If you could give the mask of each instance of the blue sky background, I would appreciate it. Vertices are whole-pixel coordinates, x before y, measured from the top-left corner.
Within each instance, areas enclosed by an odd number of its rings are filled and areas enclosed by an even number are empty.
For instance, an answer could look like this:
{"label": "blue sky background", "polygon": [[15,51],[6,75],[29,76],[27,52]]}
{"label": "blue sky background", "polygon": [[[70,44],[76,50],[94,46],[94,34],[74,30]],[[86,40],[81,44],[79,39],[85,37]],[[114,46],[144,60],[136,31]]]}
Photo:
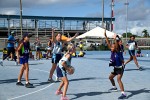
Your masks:
{"label": "blue sky background", "polygon": [[[101,17],[102,13],[102,0],[22,0],[23,4],[23,14],[25,15],[29,15],[48,16],[59,16],[82,17]],[[135,34],[139,34],[140,35],[143,29],[147,29],[150,33],[150,0],[128,0],[129,2],[129,21],[128,23],[129,29],[127,30]],[[115,24],[115,32],[121,33],[125,32],[125,18],[126,12],[124,2],[125,4],[126,0],[113,0],[115,1],[115,5],[114,9],[115,15],[116,20],[114,24]],[[0,13],[3,14],[19,14],[19,0],[0,0]],[[110,9],[111,0],[104,0],[105,2],[105,17],[110,17],[111,13],[111,7]]]}

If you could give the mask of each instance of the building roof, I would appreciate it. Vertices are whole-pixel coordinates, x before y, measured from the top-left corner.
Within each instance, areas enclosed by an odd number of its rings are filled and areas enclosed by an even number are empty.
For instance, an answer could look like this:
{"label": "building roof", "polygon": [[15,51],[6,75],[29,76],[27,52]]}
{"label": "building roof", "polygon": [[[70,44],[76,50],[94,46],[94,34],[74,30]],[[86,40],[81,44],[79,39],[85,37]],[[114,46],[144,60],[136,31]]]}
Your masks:
{"label": "building roof", "polygon": [[[22,18],[25,19],[31,19],[36,20],[34,19],[39,20],[75,20],[90,21],[102,21],[102,18],[96,17],[65,17],[51,16],[33,16],[23,15]],[[0,14],[0,18],[15,19],[20,19],[20,15],[6,15]],[[115,18],[104,18],[104,21],[112,21],[110,20],[115,21]]]}

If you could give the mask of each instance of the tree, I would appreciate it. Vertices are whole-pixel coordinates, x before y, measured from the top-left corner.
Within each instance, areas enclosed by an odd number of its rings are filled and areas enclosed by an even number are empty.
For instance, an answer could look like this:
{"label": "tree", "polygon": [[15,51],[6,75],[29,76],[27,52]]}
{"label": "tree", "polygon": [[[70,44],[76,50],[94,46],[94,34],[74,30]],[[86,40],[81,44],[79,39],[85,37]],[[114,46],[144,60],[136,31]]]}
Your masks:
{"label": "tree", "polygon": [[145,29],[141,32],[144,34],[143,37],[149,37],[149,34],[147,30]]}
{"label": "tree", "polygon": [[[127,34],[127,38],[128,37],[132,36],[132,33],[128,32]],[[126,33],[124,33],[122,34],[123,38],[126,38]]]}

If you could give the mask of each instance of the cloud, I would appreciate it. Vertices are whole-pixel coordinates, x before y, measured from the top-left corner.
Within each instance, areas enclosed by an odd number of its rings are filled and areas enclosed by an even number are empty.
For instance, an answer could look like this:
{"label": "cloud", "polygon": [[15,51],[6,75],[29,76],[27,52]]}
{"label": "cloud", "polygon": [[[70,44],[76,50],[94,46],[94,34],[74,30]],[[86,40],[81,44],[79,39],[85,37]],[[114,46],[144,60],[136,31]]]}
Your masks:
{"label": "cloud", "polygon": [[[145,3],[147,3],[142,0],[137,0],[139,1],[135,3],[133,2],[129,3],[128,10],[128,19],[129,21],[133,21],[142,20],[140,21],[147,19],[149,16],[150,11],[150,7],[146,7],[145,4]],[[123,7],[115,10],[117,16],[118,15],[126,15],[126,9],[124,5]]]}
{"label": "cloud", "polygon": [[[63,5],[66,4],[64,5],[70,4],[71,5],[83,3],[86,3],[86,0],[22,0],[23,7],[25,7],[26,9],[26,7],[41,6],[52,5],[56,4],[59,5],[59,4]],[[0,7],[1,8],[6,8],[19,7],[20,3],[20,1],[18,0],[14,0],[14,2],[10,2],[10,0],[1,0]]]}
{"label": "cloud", "polygon": [[[54,9],[52,12],[56,9],[56,10],[60,9],[60,10],[72,7],[72,8],[84,6],[86,5],[86,7],[89,3],[88,1],[87,3],[87,0],[22,0],[22,6],[24,11],[23,11],[25,14],[28,14],[29,10],[30,12],[32,11],[36,11],[34,10],[41,9],[39,10],[43,9],[44,11],[44,7],[46,10],[46,8],[51,7],[53,9]],[[20,0],[13,0],[13,2],[10,2],[10,0],[1,0],[0,3],[0,14],[2,11],[4,15],[5,14],[7,14],[3,12],[10,12],[11,11],[12,13],[12,10],[17,12],[18,15],[20,11]],[[92,1],[97,1],[98,0],[94,0]],[[95,4],[96,4],[95,2],[93,3]],[[90,4],[94,4],[92,3],[90,3]],[[3,10],[4,9],[6,10]],[[26,13],[25,12],[26,10]]]}
{"label": "cloud", "polygon": [[144,29],[148,29],[149,32],[150,30],[147,28],[150,28],[150,27],[143,26],[145,27],[135,27],[130,30],[130,32],[136,35],[143,36],[142,32]]}
{"label": "cloud", "polygon": [[140,7],[130,10],[128,15],[129,15],[128,19],[129,17],[129,21],[135,21],[140,20],[141,21],[145,20],[149,17],[150,17],[149,15],[150,11],[150,9],[148,8],[142,7]]}
{"label": "cloud", "polygon": [[6,9],[2,9],[0,10],[0,14],[12,15],[16,15],[18,11],[14,8],[4,8]]}
{"label": "cloud", "polygon": [[[150,4],[149,0],[127,0],[129,1],[128,18],[128,31],[132,32],[135,34],[142,31],[140,30],[142,29],[148,29],[150,33],[150,12]],[[34,8],[42,8],[48,6],[52,6],[54,10],[58,8],[61,9],[66,7],[70,8],[71,6],[72,8],[85,6],[89,7],[96,6],[100,7],[97,9],[101,9],[101,5],[102,1],[98,0],[92,0],[92,3],[91,0],[35,0],[22,0],[23,4],[24,10],[28,11],[32,11],[29,9]],[[115,26],[115,30],[113,31],[120,33],[124,33],[126,28],[126,19],[125,21],[126,15],[126,11],[124,3],[127,1],[125,0],[115,0],[115,15],[116,21],[114,22]],[[3,14],[19,14],[19,0],[13,0],[13,2],[10,2],[10,0],[1,0],[0,5],[0,13]],[[96,17],[101,17],[102,15],[102,13],[97,10],[96,12],[88,12],[90,13],[85,15],[85,16]],[[110,7],[111,1],[112,0],[104,0],[105,2],[105,7]],[[108,16],[111,15],[108,13],[111,13],[107,11],[108,14],[105,13],[107,17]]]}
{"label": "cloud", "polygon": [[[143,30],[143,29],[147,29],[150,33],[150,22],[149,24],[150,20],[149,22],[150,18],[150,7],[145,5],[148,4],[146,3],[150,1],[148,0],[137,0],[136,2],[132,0],[131,0],[128,8],[128,32],[132,32],[134,34],[141,35],[141,34]],[[115,31],[122,34],[122,33],[126,32],[126,10],[125,6],[120,7],[122,8],[116,8],[115,11],[116,14],[115,15],[116,20],[115,23],[115,28],[114,32]]]}
{"label": "cloud", "polygon": [[46,5],[49,4],[70,4],[73,5],[71,4],[81,3],[85,3],[87,1],[85,0],[37,0],[38,2],[37,3],[41,5],[42,4]]}
{"label": "cloud", "polygon": [[[1,0],[0,3],[0,8],[15,8],[20,7],[20,0],[13,0],[13,2],[11,1],[10,3],[10,0]],[[22,0],[25,1],[30,1],[28,0]]]}

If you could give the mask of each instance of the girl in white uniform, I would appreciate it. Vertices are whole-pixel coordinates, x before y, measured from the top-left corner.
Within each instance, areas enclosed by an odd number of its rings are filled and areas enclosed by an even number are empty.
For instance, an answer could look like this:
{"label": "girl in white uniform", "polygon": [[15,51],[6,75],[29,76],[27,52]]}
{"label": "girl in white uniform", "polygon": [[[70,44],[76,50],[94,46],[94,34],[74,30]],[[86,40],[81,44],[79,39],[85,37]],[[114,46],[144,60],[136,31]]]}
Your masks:
{"label": "girl in white uniform", "polygon": [[[66,97],[66,93],[68,88],[69,82],[67,76],[67,72],[70,72],[71,70],[70,65],[71,67],[71,60],[72,56],[71,56],[75,51],[75,46],[73,44],[69,44],[71,45],[68,45],[67,49],[68,51],[66,53],[59,62],[59,65],[57,67],[57,77],[61,78],[62,81],[57,91],[56,90],[56,95],[58,95],[62,94],[61,100],[70,100]],[[60,90],[63,88],[64,86],[64,88],[63,92]]]}
{"label": "girl in white uniform", "polygon": [[126,46],[128,49],[129,54],[130,56],[129,61],[128,59],[125,63],[125,65],[131,61],[134,60],[134,62],[139,70],[142,71],[143,69],[143,68],[139,66],[137,59],[135,55],[135,51],[138,47],[136,40],[135,42],[135,37],[133,34],[131,37],[130,35],[130,40],[128,42]]}

